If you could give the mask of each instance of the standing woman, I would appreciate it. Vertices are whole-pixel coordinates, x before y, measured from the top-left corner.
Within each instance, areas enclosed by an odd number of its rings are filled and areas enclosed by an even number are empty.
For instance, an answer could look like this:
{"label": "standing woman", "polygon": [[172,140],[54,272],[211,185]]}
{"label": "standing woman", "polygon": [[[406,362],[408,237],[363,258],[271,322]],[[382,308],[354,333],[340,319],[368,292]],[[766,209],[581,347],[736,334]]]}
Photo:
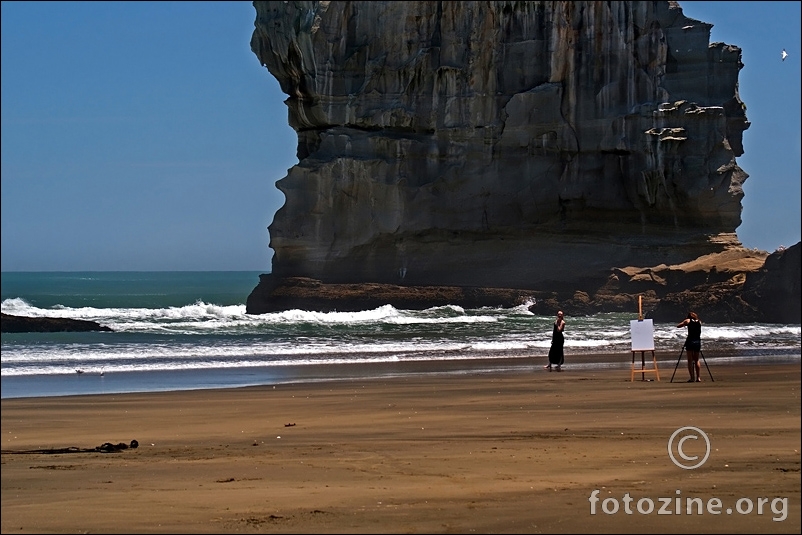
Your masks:
{"label": "standing woman", "polygon": [[564,316],[562,311],[558,311],[556,320],[553,325],[552,341],[548,356],[549,360],[549,364],[544,368],[551,371],[553,365],[556,366],[556,371],[561,371],[561,367],[564,362],[564,353],[563,349],[564,345],[564,337],[563,333],[566,324],[563,318]]}
{"label": "standing woman", "polygon": [[701,322],[696,313],[691,311],[685,319],[676,326],[679,328],[687,326],[688,332],[684,346],[687,352],[688,364],[688,369],[690,376],[689,382],[701,382],[701,365],[699,359],[701,348]]}

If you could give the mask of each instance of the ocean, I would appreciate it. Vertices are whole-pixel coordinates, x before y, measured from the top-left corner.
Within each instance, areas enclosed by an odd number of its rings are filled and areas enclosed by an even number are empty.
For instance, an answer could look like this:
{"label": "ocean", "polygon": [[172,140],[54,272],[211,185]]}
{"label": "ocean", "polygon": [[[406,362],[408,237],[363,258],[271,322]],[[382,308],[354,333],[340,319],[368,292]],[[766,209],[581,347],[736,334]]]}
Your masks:
{"label": "ocean", "polygon": [[[422,311],[401,310],[388,305],[359,312],[320,312],[296,310],[258,315],[245,314],[245,299],[258,282],[259,272],[2,272],[2,312],[14,315],[92,320],[111,328],[114,332],[64,333],[2,333],[2,398],[203,389],[433,373],[454,375],[491,372],[531,373],[546,363],[554,317],[533,315],[526,307],[466,309],[451,304]],[[710,373],[732,359],[747,362],[800,362],[800,324],[703,324],[703,354]],[[638,319],[637,311],[566,318],[565,370],[610,367],[622,368],[622,377],[628,376],[632,345],[631,321]],[[654,348],[662,355],[661,373],[686,373],[682,362],[676,371],[686,331],[671,324],[653,323]]]}

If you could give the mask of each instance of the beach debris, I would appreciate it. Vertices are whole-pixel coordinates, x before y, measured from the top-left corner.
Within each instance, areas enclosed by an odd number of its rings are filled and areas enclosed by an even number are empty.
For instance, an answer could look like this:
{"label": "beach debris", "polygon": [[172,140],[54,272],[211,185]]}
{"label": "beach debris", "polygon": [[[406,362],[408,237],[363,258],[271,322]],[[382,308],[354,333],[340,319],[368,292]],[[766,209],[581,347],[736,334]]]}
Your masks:
{"label": "beach debris", "polygon": [[289,427],[296,426],[296,423],[288,423],[283,425],[286,427]]}
{"label": "beach debris", "polygon": [[[85,370],[79,369],[75,369],[75,372],[79,375],[86,373]],[[100,376],[104,376],[105,373],[103,369],[96,373]]]}
{"label": "beach debris", "polygon": [[113,444],[108,442],[103,444],[94,449],[97,451],[106,452],[116,452],[131,448],[134,449],[138,447],[138,441],[134,439],[128,444],[121,442],[117,444]]}
{"label": "beach debris", "polygon": [[2,454],[54,454],[77,453],[86,453],[93,452],[114,453],[129,449],[134,449],[139,447],[138,441],[135,439],[128,444],[122,442],[115,444],[108,442],[102,444],[94,448],[80,448],[76,447],[56,448],[39,449],[29,450],[2,450]]}

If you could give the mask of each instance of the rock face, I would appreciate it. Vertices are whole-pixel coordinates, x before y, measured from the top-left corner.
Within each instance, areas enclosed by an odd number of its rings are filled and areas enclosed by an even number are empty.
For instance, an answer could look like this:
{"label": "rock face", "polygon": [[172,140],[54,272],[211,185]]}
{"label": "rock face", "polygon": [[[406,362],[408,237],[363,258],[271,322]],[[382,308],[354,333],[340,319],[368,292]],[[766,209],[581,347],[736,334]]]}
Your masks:
{"label": "rock face", "polygon": [[[279,2],[254,2],[256,18],[251,48],[288,96],[289,122],[298,134],[298,163],[276,184],[287,199],[269,227],[273,278],[308,277],[327,283],[379,283],[399,285],[516,288],[553,292],[582,291],[591,294],[606,283],[612,269],[624,266],[680,265],[706,255],[742,249],[735,232],[741,221],[742,184],[747,177],[734,161],[742,152],[742,133],[749,125],[737,90],[742,51],[734,46],[709,42],[711,25],[685,17],[678,3],[661,1],[631,2]],[[255,296],[249,300],[249,312],[265,309]]]}
{"label": "rock face", "polygon": [[802,292],[800,279],[802,279],[802,241],[789,248],[774,253],[767,258],[763,267],[755,273],[749,273],[746,277],[743,292],[743,299],[752,304],[760,311],[759,321],[771,323],[802,323]]}

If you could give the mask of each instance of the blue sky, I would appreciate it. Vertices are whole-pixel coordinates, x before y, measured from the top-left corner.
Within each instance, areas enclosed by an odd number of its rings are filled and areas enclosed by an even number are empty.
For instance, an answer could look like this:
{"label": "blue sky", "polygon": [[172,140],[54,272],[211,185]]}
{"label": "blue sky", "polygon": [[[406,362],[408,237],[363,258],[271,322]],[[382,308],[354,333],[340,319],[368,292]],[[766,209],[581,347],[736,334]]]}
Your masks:
{"label": "blue sky", "polygon": [[[255,13],[251,2],[1,2],[2,105],[1,160],[2,233],[0,262],[2,271],[205,270],[270,270],[271,253],[267,228],[284,198],[274,185],[295,162],[296,135],[287,125],[286,96],[249,49]],[[739,237],[745,246],[771,251],[800,241],[800,185],[801,170],[800,79],[800,2],[680,2],[686,15],[713,24],[712,39],[741,47],[745,66],[740,75],[740,92],[752,125],[744,134],[745,153],[737,162],[748,174]],[[779,60],[783,47],[790,53],[785,63]]]}

